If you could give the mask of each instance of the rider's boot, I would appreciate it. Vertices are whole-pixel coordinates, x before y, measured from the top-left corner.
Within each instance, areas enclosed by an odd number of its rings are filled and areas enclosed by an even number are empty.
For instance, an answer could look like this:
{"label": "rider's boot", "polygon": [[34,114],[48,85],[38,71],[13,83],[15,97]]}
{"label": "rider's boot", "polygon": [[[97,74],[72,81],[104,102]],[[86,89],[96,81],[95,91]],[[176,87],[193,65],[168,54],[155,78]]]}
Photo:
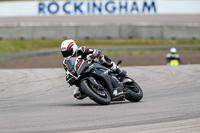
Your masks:
{"label": "rider's boot", "polygon": [[74,90],[73,94],[75,98],[78,98],[76,99],[81,100],[85,98],[87,96],[81,91],[80,90],[77,86]]}
{"label": "rider's boot", "polygon": [[122,81],[125,77],[127,72],[124,70],[121,71],[118,67],[116,70],[117,75],[118,73],[120,78]]}

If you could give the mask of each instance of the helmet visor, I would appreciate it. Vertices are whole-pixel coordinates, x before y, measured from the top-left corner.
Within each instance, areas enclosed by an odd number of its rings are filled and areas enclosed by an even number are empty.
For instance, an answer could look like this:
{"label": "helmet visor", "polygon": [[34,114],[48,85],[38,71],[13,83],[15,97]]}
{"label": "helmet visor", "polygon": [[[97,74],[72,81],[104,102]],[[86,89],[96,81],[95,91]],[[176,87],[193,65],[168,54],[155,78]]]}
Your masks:
{"label": "helmet visor", "polygon": [[63,56],[63,57],[67,57],[72,55],[73,54],[73,50],[69,50],[65,51],[61,51]]}

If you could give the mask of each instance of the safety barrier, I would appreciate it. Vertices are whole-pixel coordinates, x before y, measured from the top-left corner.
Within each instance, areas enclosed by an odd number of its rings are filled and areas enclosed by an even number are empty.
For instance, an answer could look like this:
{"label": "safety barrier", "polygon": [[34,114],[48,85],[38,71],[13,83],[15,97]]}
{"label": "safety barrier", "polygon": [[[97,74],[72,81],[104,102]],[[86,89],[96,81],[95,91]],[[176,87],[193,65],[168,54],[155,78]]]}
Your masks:
{"label": "safety barrier", "polygon": [[200,38],[200,25],[191,25],[187,24],[183,25],[141,25],[122,25],[124,24],[116,25],[103,25],[99,24],[91,25],[87,24],[89,25],[8,25],[4,25],[0,26],[0,39],[56,39],[77,38],[84,39],[95,38],[105,38],[109,39],[114,38],[158,38],[173,39],[178,38],[176,39],[187,38]]}

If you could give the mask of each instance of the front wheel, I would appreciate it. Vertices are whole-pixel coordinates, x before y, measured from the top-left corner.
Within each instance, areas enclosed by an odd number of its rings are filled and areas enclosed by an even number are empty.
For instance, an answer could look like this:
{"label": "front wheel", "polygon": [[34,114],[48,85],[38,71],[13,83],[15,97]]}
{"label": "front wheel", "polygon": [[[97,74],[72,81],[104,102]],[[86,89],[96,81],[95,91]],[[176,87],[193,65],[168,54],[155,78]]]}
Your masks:
{"label": "front wheel", "polygon": [[[108,105],[110,103],[111,99],[110,95],[107,89],[104,88],[103,90],[98,89],[93,86],[88,80],[83,80],[80,84],[81,90],[91,99],[97,103],[103,105]],[[97,81],[98,84],[102,86],[100,82]]]}
{"label": "front wheel", "polygon": [[138,102],[142,99],[143,95],[143,93],[141,87],[135,82],[131,84],[126,87],[130,90],[128,90],[129,93],[126,99],[132,102]]}

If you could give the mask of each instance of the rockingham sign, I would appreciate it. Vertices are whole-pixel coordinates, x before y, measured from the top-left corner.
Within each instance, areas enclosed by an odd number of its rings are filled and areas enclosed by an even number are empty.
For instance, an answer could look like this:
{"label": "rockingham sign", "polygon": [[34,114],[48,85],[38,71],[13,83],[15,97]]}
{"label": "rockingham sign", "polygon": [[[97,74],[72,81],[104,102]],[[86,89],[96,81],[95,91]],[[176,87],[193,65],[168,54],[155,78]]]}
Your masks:
{"label": "rockingham sign", "polygon": [[117,14],[141,14],[150,13],[154,14],[157,12],[156,9],[156,2],[154,1],[134,1],[130,0],[122,1],[107,1],[103,0],[105,1],[76,1],[56,2],[40,2],[38,6],[38,14],[41,15],[54,15],[58,14],[69,15],[98,15]]}
{"label": "rockingham sign", "polygon": [[134,14],[132,15],[151,14],[200,14],[200,0],[164,0],[93,0],[77,0],[71,1],[73,0],[68,0],[66,1],[10,1],[0,2],[0,17],[4,17],[27,16],[56,16],[79,15],[127,15]]}

